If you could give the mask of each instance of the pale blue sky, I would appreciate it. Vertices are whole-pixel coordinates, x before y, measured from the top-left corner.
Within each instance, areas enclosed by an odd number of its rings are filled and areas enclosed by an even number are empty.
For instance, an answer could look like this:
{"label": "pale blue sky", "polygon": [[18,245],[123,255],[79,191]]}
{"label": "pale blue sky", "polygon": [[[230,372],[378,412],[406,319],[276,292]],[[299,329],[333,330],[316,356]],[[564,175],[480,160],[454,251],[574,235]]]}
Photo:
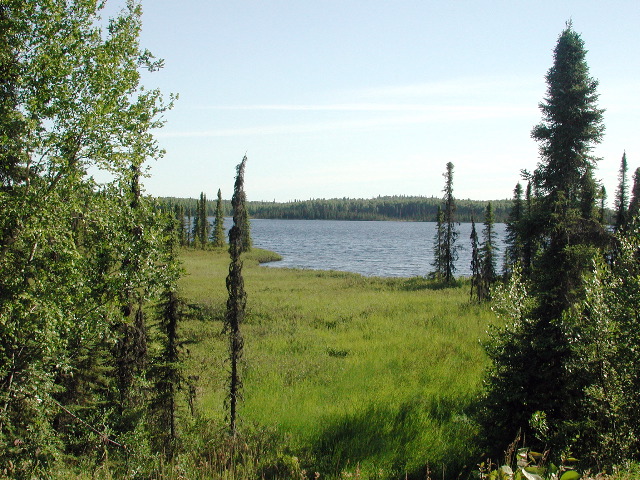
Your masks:
{"label": "pale blue sky", "polygon": [[[555,42],[569,17],[585,42],[591,75],[599,80],[600,107],[605,109],[606,136],[594,153],[603,158],[596,174],[613,198],[620,159],[625,148],[631,172],[640,164],[640,1],[544,1],[463,1],[301,0],[295,1],[144,0],[142,45],[167,62],[163,71],[145,77],[145,85],[181,95],[158,137],[168,154],[151,165],[151,176],[145,183],[148,194],[197,197],[202,190],[212,199],[220,187],[224,198],[231,197],[235,165],[248,153],[245,188],[249,200],[277,200],[388,195],[441,195],[446,161],[455,163],[454,192],[457,198],[493,199],[510,198],[521,168],[533,169],[538,161],[537,148],[529,133],[541,117],[537,106],[545,94],[544,76],[551,65]],[[110,9],[124,3],[111,0]]]}

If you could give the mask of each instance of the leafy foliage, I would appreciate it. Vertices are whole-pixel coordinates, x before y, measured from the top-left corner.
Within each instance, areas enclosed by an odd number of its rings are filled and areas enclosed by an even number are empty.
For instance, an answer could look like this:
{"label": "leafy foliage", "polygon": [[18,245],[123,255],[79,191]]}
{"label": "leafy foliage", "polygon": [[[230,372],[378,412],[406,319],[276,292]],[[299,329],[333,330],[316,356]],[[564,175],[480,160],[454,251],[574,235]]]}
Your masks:
{"label": "leafy foliage", "polygon": [[[149,131],[162,125],[161,115],[168,107],[157,90],[144,89],[140,84],[140,69],[155,70],[162,64],[138,46],[141,11],[139,4],[132,2],[103,29],[97,25],[102,2],[49,0],[41,2],[9,1],[0,5],[0,60],[5,76],[0,91],[0,121],[3,138],[0,161],[0,468],[12,478],[42,477],[65,451],[101,458],[110,450],[126,443],[130,454],[144,447],[144,441],[128,442],[143,430],[144,407],[137,399],[146,392],[144,376],[144,344],[143,305],[156,293],[165,276],[163,250],[156,241],[165,221],[150,200],[139,195],[143,162],[163,155]],[[99,172],[109,180],[98,184],[92,176]]]}

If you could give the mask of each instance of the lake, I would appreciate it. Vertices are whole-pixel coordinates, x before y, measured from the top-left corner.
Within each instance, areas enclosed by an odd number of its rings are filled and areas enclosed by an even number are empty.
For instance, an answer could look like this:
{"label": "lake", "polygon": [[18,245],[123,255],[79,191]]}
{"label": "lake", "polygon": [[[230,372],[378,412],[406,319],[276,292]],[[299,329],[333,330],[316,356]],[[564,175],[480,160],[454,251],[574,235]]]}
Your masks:
{"label": "lake", "polygon": [[[283,220],[251,219],[251,234],[255,247],[274,251],[283,256],[283,261],[266,264],[270,268],[296,268],[346,271],[358,273],[366,276],[399,277],[426,276],[433,270],[433,245],[436,224],[432,222],[357,221],[309,220]],[[470,276],[471,249],[470,240],[471,223],[458,224],[459,237],[457,241],[459,257],[456,263],[456,276]],[[494,224],[497,235],[497,270],[501,271],[506,224]],[[483,224],[475,224],[481,241]]]}

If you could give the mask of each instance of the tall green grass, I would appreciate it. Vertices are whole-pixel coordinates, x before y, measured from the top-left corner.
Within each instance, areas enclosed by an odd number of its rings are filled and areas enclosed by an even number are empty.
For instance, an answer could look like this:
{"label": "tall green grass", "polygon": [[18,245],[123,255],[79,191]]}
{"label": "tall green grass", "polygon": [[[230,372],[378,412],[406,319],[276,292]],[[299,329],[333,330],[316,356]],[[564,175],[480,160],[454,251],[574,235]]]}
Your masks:
{"label": "tall green grass", "polygon": [[[478,340],[484,338],[487,325],[496,319],[488,307],[468,303],[468,285],[445,289],[423,278],[401,279],[366,278],[356,274],[260,267],[257,260],[266,258],[263,251],[253,251],[245,258],[244,279],[248,297],[246,322],[243,326],[245,349],[243,373],[244,399],[238,414],[245,425],[259,425],[281,433],[287,448],[311,472],[319,472],[322,478],[340,478],[355,474],[361,478],[425,478],[427,464],[434,473],[431,478],[457,478],[460,472],[475,465],[475,426],[469,415],[480,388],[480,379],[486,360]],[[202,319],[185,322],[182,337],[191,341],[188,372],[198,377],[198,409],[203,416],[220,422],[224,419],[227,343],[221,333],[226,297],[225,279],[229,261],[225,251],[183,250],[182,257],[187,274],[181,282],[182,294],[190,301],[202,306]]]}

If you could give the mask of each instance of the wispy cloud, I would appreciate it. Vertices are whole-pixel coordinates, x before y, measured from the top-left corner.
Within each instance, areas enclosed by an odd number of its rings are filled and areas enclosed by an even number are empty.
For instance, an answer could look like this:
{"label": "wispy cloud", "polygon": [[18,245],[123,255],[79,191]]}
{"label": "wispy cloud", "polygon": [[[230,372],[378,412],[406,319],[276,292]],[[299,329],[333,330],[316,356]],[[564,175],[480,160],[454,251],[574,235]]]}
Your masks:
{"label": "wispy cloud", "polygon": [[226,109],[250,110],[311,111],[371,112],[406,113],[403,115],[392,115],[350,119],[338,119],[329,121],[264,125],[239,128],[227,128],[179,132],[163,131],[159,132],[158,137],[219,137],[294,134],[352,130],[370,130],[398,126],[436,122],[516,118],[530,115],[533,108],[507,105],[485,106],[449,106],[386,104],[336,104],[334,105],[256,105],[219,107]]}
{"label": "wispy cloud", "polygon": [[424,111],[435,109],[433,105],[401,103],[390,104],[374,103],[337,103],[335,104],[272,104],[250,105],[232,105],[201,107],[198,108],[213,110],[253,110],[276,111],[313,111],[362,112],[382,111],[387,112]]}
{"label": "wispy cloud", "polygon": [[496,96],[515,93],[520,95],[524,92],[536,92],[544,88],[544,79],[521,76],[497,76],[499,77],[458,78],[439,81],[400,85],[394,85],[366,88],[354,91],[350,94],[359,98],[435,98],[439,97],[456,98],[473,98],[480,102],[492,99]]}

